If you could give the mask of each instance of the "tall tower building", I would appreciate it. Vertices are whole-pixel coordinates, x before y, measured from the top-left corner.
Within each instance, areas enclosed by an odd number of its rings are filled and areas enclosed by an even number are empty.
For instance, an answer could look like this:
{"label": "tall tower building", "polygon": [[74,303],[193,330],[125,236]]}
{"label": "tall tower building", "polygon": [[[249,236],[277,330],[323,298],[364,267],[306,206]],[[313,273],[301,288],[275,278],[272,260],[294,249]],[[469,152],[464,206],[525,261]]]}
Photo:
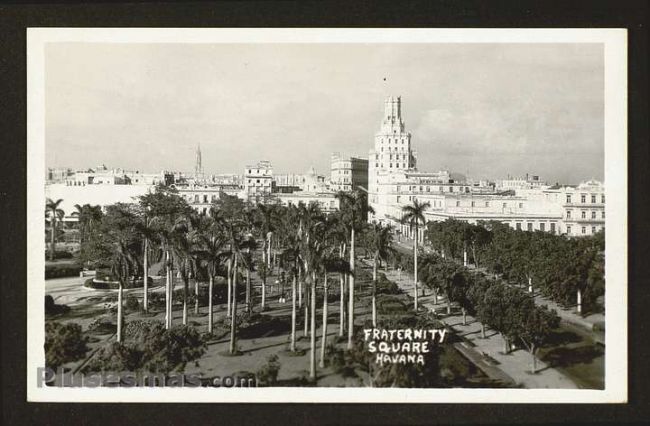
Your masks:
{"label": "tall tower building", "polygon": [[377,210],[382,202],[381,186],[390,180],[394,180],[400,175],[407,171],[416,169],[416,152],[411,149],[411,134],[405,130],[405,124],[401,112],[401,97],[394,97],[390,96],[384,100],[384,112],[379,132],[375,134],[374,147],[369,151],[368,178],[368,195],[370,205]]}
{"label": "tall tower building", "polygon": [[204,177],[202,163],[202,157],[200,148],[200,144],[197,145],[195,164],[195,179],[203,179]]}

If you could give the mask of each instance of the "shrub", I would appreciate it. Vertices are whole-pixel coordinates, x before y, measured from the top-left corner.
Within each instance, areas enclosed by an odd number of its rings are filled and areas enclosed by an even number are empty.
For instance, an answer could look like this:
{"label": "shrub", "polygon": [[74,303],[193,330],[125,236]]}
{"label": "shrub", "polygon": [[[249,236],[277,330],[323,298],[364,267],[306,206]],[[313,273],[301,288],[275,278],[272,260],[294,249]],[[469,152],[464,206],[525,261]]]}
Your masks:
{"label": "shrub", "polygon": [[62,324],[54,322],[46,322],[45,329],[45,342],[44,346],[45,352],[46,366],[55,369],[59,366],[68,362],[72,362],[83,358],[88,350],[87,344],[87,339],[82,334],[82,330],[80,325],[73,323]]}
{"label": "shrub", "polygon": [[65,264],[46,264],[45,269],[45,279],[68,277],[79,276],[81,269],[79,265],[72,263],[67,263]]}
{"label": "shrub", "polygon": [[121,342],[113,342],[101,348],[84,368],[85,371],[107,371],[112,372],[135,371],[140,364],[142,353],[132,346]]}
{"label": "shrub", "polygon": [[[201,336],[194,328],[183,325],[178,325],[162,333],[162,338],[155,342],[163,346],[142,366],[149,371],[155,371],[168,372],[174,369],[182,371],[188,362],[198,359],[205,351],[207,347]],[[149,348],[148,354],[152,354],[154,350],[158,349],[156,344]]]}
{"label": "shrub", "polygon": [[380,314],[388,314],[403,313],[407,311],[407,307],[399,298],[392,296],[384,296],[382,297],[378,297],[377,304],[377,309]]}
{"label": "shrub", "polygon": [[206,351],[206,345],[201,335],[193,328],[182,325],[178,325],[169,330],[165,330],[163,322],[157,321],[149,321],[138,320],[127,323],[124,329],[124,342],[119,344],[113,343],[102,348],[87,366],[87,371],[132,371],[143,370],[149,372],[156,372],[167,373],[173,370],[182,371],[188,362],[198,359]]}
{"label": "shrub", "polygon": [[385,273],[378,274],[377,287],[377,294],[390,294],[394,295],[403,293],[402,291],[396,283],[386,278]]}
{"label": "shrub", "polygon": [[139,310],[140,306],[140,304],[137,297],[132,295],[128,295],[126,298],[125,304],[125,308],[129,311],[130,311],[134,312]]}
{"label": "shrub", "polygon": [[[56,250],[54,254],[54,260],[65,259],[69,259],[73,258],[73,254],[71,252],[63,250]],[[48,261],[50,260],[50,250],[46,250],[45,255],[45,260]]]}
{"label": "shrub", "polygon": [[267,356],[267,361],[257,372],[257,377],[264,385],[271,386],[277,383],[277,378],[280,368],[280,364],[278,360],[278,356],[274,354]]}
{"label": "shrub", "polygon": [[88,326],[88,330],[97,333],[101,334],[116,333],[116,326],[109,317],[100,317],[93,320]]}
{"label": "shrub", "polygon": [[56,315],[66,313],[71,309],[66,305],[60,304],[56,304],[52,296],[47,294],[45,297],[45,315]]}

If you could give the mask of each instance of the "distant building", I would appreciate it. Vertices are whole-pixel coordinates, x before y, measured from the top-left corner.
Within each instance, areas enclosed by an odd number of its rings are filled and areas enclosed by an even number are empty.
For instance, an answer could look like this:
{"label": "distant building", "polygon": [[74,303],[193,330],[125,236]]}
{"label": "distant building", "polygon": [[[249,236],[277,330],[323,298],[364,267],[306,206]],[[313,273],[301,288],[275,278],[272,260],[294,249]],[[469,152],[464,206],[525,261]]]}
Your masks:
{"label": "distant building", "polygon": [[350,191],[362,187],[367,190],[368,188],[368,160],[363,158],[351,157],[342,157],[339,152],[334,152],[331,157],[330,182],[330,189],[337,191]]}
{"label": "distant building", "polygon": [[246,166],[244,170],[244,183],[243,198],[246,200],[256,204],[261,202],[264,203],[271,197],[273,184],[273,169],[269,161],[261,161],[254,165]]}
{"label": "distant building", "polygon": [[[401,114],[401,98],[388,97],[384,104],[384,115],[380,130],[375,136],[374,147],[370,152],[368,192],[369,203],[376,213],[369,215],[368,221],[392,224],[401,234],[414,238],[414,231],[400,222],[403,216],[402,208],[416,201],[429,202],[430,206],[425,212],[426,221],[442,221],[452,218],[473,223],[484,221],[498,221],[519,230],[530,231],[540,231],[571,236],[591,235],[605,228],[605,197],[602,183],[595,181],[584,182],[576,187],[566,186],[551,187],[537,176],[502,180],[494,184],[487,181],[456,181],[447,171],[431,172],[421,172],[416,169],[416,156],[410,145],[411,135],[406,131]],[[422,241],[424,233],[420,232],[417,237]]]}
{"label": "distant building", "polygon": [[190,206],[200,214],[208,214],[213,203],[219,200],[223,194],[234,196],[238,196],[242,189],[236,184],[190,184],[188,185],[172,185],[178,192],[179,196],[185,199]]}
{"label": "distant building", "polygon": [[300,191],[295,193],[287,194],[278,193],[274,196],[279,202],[282,205],[286,206],[303,204],[307,206],[311,204],[318,205],[322,211],[327,213],[335,211],[339,208],[339,201],[333,192],[312,193]]}

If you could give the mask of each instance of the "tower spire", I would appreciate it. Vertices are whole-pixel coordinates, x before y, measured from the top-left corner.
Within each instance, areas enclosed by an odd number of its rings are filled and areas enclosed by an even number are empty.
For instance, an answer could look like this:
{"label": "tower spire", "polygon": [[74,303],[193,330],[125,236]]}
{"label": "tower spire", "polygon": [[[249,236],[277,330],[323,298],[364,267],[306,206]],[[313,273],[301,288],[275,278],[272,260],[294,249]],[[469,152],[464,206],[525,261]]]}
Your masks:
{"label": "tower spire", "polygon": [[202,157],[201,153],[200,144],[201,143],[197,144],[196,156],[195,165],[195,178],[200,179],[204,178],[203,177]]}

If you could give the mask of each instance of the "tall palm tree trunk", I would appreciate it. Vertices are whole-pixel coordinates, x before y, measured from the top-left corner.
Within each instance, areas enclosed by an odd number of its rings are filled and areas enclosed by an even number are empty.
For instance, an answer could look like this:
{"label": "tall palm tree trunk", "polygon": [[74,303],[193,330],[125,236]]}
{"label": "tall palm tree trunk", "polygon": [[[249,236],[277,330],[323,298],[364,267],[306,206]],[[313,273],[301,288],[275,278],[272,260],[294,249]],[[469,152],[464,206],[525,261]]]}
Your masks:
{"label": "tall palm tree trunk", "polygon": [[376,300],[377,278],[377,256],[375,254],[373,264],[373,271],[372,294],[372,319],[373,327],[376,327],[377,323],[377,315]]}
{"label": "tall palm tree trunk", "polygon": [[232,290],[232,274],[231,261],[232,260],[228,259],[227,264],[227,304],[226,302],[227,308],[227,312],[226,316],[229,317],[231,316],[231,312]]}
{"label": "tall palm tree trunk", "polygon": [[323,298],[322,327],[321,351],[320,356],[320,360],[319,364],[320,368],[324,368],[325,350],[327,342],[328,313],[328,276],[326,271],[324,277]]}
{"label": "tall palm tree trunk", "polygon": [[340,272],[340,288],[339,317],[340,317],[339,322],[339,336],[343,337],[345,326],[345,274]]}
{"label": "tall palm tree trunk", "polygon": [[[307,286],[307,282],[305,282],[305,291],[306,295],[304,303],[304,336],[308,336],[309,334],[309,301],[307,293],[308,289]],[[313,287],[313,282],[312,285]]]}
{"label": "tall palm tree trunk", "polygon": [[208,301],[208,333],[212,334],[213,328],[213,291],[214,279],[212,274],[210,274],[209,277]]}
{"label": "tall palm tree trunk", "polygon": [[415,234],[413,251],[414,253],[414,307],[416,314],[418,310],[418,266],[417,262],[418,258],[417,253],[417,240],[418,228],[416,224],[415,230],[416,236]]}
{"label": "tall palm tree trunk", "polygon": [[51,242],[50,261],[54,261],[55,257],[56,235],[56,211],[53,211],[52,215],[51,224]]}
{"label": "tall palm tree trunk", "polygon": [[270,271],[271,269],[272,264],[271,253],[272,235],[267,235],[268,244],[267,251],[267,266]]}
{"label": "tall palm tree trunk", "polygon": [[199,283],[197,278],[195,276],[194,282],[194,286],[195,304],[194,311],[195,315],[198,315],[199,311]]}
{"label": "tall palm tree trunk", "polygon": [[122,280],[120,277],[119,284],[118,292],[117,313],[117,327],[116,336],[117,342],[122,342],[123,317],[123,310],[122,306],[123,296],[123,287]]}
{"label": "tall palm tree trunk", "polygon": [[165,252],[166,288],[165,287],[166,293],[166,329],[171,329],[172,320],[171,316],[172,314],[171,306],[172,300],[172,271],[170,266],[171,262],[170,255],[168,249]]}
{"label": "tall palm tree trunk", "polygon": [[148,273],[149,269],[148,260],[148,239],[144,238],[144,251],[143,264],[144,268],[143,297],[143,308],[144,312],[148,312]]}
{"label": "tall palm tree trunk", "polygon": [[310,305],[311,315],[311,328],[310,332],[311,342],[310,367],[310,378],[315,381],[316,377],[316,332],[315,328],[316,324],[316,276],[315,272],[312,272],[311,295]]}
{"label": "tall palm tree trunk", "polygon": [[188,310],[187,298],[188,296],[188,289],[189,283],[187,278],[183,276],[182,278],[183,280],[183,305],[182,324],[187,326]]}
{"label": "tall palm tree trunk", "polygon": [[263,311],[265,310],[266,298],[266,284],[268,271],[267,269],[264,274],[262,281],[261,290],[261,310]]}
{"label": "tall palm tree trunk", "polygon": [[250,271],[248,267],[246,269],[246,312],[250,313],[251,311],[251,290]]}
{"label": "tall palm tree trunk", "polygon": [[291,332],[291,352],[296,352],[296,318],[297,314],[296,309],[296,284],[297,278],[295,273],[292,280],[292,299]]}
{"label": "tall palm tree trunk", "polygon": [[302,305],[303,286],[302,275],[300,268],[298,271],[298,306],[301,307],[302,307],[303,303]]}
{"label": "tall palm tree trunk", "polygon": [[355,231],[353,227],[351,231],[350,256],[350,266],[349,285],[348,320],[348,338],[347,349],[351,350],[353,346],[354,320],[354,287],[355,279],[354,275],[355,269]]}
{"label": "tall palm tree trunk", "polygon": [[231,332],[229,348],[230,354],[234,354],[236,350],[235,344],[236,342],[236,323],[237,301],[237,258],[235,258],[233,268],[232,291],[232,295],[231,328]]}

